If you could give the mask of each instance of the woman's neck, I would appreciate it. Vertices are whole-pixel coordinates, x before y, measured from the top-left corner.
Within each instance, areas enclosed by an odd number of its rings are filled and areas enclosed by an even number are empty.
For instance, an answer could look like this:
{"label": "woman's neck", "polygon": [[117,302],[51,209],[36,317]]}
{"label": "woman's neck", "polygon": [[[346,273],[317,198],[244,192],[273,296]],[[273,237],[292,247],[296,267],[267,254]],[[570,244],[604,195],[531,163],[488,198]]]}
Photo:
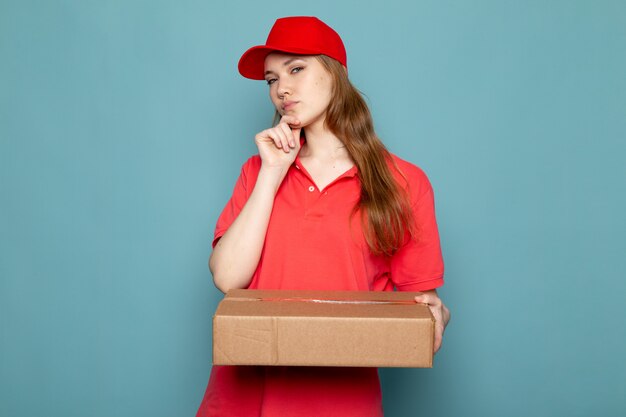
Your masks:
{"label": "woman's neck", "polygon": [[337,136],[327,129],[311,129],[308,125],[305,129],[306,141],[302,147],[299,154],[300,161],[319,190],[323,190],[331,183],[354,166],[354,162],[350,156],[345,146]]}
{"label": "woman's neck", "polygon": [[323,126],[317,125],[310,125],[304,128],[306,141],[300,153],[301,158],[320,159],[324,159],[333,158],[331,159],[346,158],[351,159],[344,145],[339,138]]}

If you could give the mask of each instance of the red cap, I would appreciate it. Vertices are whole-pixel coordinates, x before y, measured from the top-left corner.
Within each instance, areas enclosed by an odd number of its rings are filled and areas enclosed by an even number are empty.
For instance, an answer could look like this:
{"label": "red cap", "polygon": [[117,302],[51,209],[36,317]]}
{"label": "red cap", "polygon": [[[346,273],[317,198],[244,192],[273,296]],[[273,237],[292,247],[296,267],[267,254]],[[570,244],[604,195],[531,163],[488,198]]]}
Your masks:
{"label": "red cap", "polygon": [[298,17],[286,17],[277,19],[269,34],[265,45],[254,46],[246,51],[239,60],[238,68],[241,75],[247,78],[258,80],[264,80],[264,65],[265,59],[271,52],[279,52],[303,55],[325,55],[335,59],[347,67],[347,60],[345,48],[339,35],[331,27],[315,17],[296,16]]}

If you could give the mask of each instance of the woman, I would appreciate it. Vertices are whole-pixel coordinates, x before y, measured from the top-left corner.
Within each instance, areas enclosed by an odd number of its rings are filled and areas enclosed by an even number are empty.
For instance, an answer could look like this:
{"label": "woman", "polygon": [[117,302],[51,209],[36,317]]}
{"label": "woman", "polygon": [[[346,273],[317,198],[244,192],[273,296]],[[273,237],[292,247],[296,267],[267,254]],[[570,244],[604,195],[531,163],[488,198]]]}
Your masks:
{"label": "woman", "polygon": [[[449,312],[438,297],[435,289],[443,284],[443,269],[431,187],[426,175],[417,167],[389,153],[374,133],[372,120],[364,100],[348,80],[346,53],[339,34],[318,19],[311,17],[289,17],[276,20],[266,44],[248,49],[239,62],[239,71],[244,77],[266,81],[279,121],[275,126],[257,134],[255,138],[259,153],[244,164],[233,194],[218,221],[209,264],[217,287],[224,292],[232,288],[350,290],[400,290],[425,292],[415,300],[429,305],[437,321],[435,351],[440,347],[443,331],[449,319]],[[198,416],[360,416],[382,416],[382,402],[377,370],[373,368],[255,367],[214,366]]]}

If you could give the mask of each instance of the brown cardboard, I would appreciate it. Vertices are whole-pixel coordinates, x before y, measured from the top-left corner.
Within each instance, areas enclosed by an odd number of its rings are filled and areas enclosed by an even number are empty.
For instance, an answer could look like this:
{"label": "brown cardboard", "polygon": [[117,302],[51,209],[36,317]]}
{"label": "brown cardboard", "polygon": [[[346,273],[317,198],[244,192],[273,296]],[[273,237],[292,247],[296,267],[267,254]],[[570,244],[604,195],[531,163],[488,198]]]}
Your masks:
{"label": "brown cardboard", "polygon": [[218,365],[267,365],[322,366],[400,367],[432,367],[434,331],[434,319],[428,307],[413,301],[418,292],[387,292],[230,290],[219,304],[213,320],[213,364]]}

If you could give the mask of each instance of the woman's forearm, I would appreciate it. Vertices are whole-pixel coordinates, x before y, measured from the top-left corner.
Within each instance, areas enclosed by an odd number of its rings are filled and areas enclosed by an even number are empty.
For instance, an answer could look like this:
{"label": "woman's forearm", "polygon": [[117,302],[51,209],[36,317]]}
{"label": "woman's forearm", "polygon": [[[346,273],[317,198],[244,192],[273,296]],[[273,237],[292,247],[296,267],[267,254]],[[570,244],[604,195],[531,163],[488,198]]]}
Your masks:
{"label": "woman's forearm", "polygon": [[266,167],[262,166],[254,188],[248,200],[235,220],[217,243],[209,260],[209,265],[216,287],[223,292],[236,288],[244,288],[248,286],[260,259],[276,193],[286,173],[287,167]]}

